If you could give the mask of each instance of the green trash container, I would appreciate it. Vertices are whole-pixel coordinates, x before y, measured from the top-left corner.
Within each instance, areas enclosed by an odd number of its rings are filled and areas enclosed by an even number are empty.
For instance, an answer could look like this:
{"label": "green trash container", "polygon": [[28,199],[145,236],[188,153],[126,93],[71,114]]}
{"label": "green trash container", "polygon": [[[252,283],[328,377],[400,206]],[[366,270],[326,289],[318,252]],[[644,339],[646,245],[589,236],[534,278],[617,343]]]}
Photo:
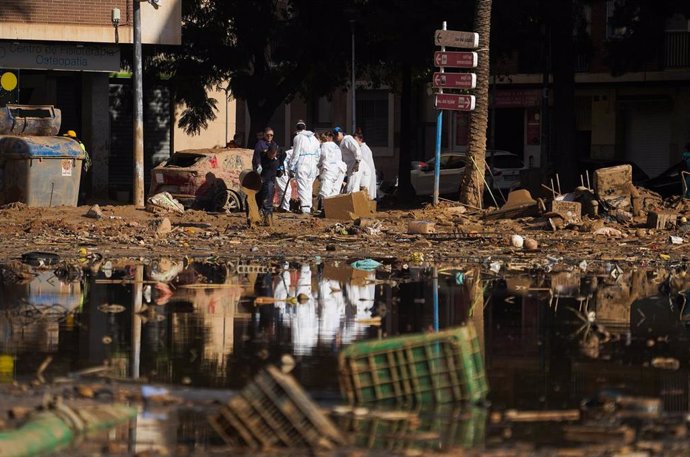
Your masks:
{"label": "green trash container", "polygon": [[42,136],[22,136],[0,135],[0,199],[1,203],[22,202],[32,207],[77,206],[82,165],[85,155],[78,142],[68,137]]}

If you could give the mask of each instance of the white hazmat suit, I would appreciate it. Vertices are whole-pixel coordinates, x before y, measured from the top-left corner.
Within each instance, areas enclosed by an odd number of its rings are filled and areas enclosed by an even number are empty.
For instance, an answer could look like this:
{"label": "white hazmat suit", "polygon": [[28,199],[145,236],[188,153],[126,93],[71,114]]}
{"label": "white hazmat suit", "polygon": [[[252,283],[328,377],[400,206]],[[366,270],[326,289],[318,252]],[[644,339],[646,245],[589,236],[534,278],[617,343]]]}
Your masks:
{"label": "white hazmat suit", "polygon": [[[350,135],[345,135],[340,145],[343,160],[347,166],[347,175],[348,179],[347,188],[347,192],[355,192],[359,191],[361,186],[365,186],[368,184],[369,170],[367,164],[362,159],[362,155],[360,145],[356,139]],[[358,170],[355,171],[355,166],[359,162]]]}
{"label": "white hazmat suit", "polygon": [[[289,178],[288,173],[286,172],[280,177],[276,177],[276,184],[278,188],[279,192],[279,196],[282,200],[281,204],[281,208],[286,211],[289,211],[290,208],[291,192],[292,191],[291,186],[288,186]],[[285,151],[286,156],[284,166],[285,170],[289,170],[288,165],[290,162],[292,155],[292,149],[288,149],[290,150]]]}
{"label": "white hazmat suit", "polygon": [[366,163],[369,169],[369,178],[367,183],[362,183],[362,185],[367,187],[370,199],[374,201],[377,197],[377,181],[376,170],[373,158],[373,152],[366,143],[361,143],[360,147],[362,156],[362,160]]}
{"label": "white hazmat suit", "polygon": [[320,143],[312,131],[304,130],[296,134],[293,140],[292,156],[288,164],[288,169],[294,173],[297,181],[298,193],[302,213],[309,214],[312,208],[312,189],[314,181],[318,174],[318,164],[320,156]]}
{"label": "white hazmat suit", "polygon": [[319,195],[324,198],[339,194],[341,190],[342,185],[347,169],[347,165],[343,162],[341,150],[338,145],[331,141],[327,141],[321,144],[320,153],[319,169],[321,170],[320,174],[321,188]]}

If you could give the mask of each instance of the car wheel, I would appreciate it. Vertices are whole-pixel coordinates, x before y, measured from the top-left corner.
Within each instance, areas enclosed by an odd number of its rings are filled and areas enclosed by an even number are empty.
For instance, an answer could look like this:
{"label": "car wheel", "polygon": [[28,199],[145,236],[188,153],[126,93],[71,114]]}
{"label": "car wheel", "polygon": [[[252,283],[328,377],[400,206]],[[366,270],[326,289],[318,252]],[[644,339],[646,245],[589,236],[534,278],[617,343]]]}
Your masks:
{"label": "car wheel", "polygon": [[216,203],[216,208],[218,211],[231,212],[237,212],[242,211],[243,207],[241,198],[238,194],[230,190],[226,190],[218,195]]}

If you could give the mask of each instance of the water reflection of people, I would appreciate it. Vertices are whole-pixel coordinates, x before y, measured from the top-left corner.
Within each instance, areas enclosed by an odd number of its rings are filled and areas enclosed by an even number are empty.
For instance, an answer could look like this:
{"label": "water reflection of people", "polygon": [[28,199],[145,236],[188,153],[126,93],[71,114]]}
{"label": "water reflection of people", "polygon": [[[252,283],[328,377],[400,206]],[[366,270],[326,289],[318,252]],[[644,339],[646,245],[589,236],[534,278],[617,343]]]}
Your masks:
{"label": "water reflection of people", "polygon": [[335,280],[323,278],[319,281],[319,292],[318,296],[320,321],[319,330],[319,340],[330,341],[335,339],[339,332],[341,327],[341,322],[345,316],[345,300],[341,284]]}
{"label": "water reflection of people", "polygon": [[282,272],[277,276],[277,281],[274,287],[274,293],[273,295],[276,301],[275,306],[280,309],[285,309],[286,304],[287,300],[290,296],[291,288],[291,274],[287,263],[283,268]]}
{"label": "water reflection of people", "polygon": [[295,307],[295,311],[293,319],[292,330],[293,345],[296,354],[310,354],[317,340],[318,330],[318,322],[315,302],[312,293],[312,274],[310,264],[302,264],[296,287],[296,292],[299,302]]}

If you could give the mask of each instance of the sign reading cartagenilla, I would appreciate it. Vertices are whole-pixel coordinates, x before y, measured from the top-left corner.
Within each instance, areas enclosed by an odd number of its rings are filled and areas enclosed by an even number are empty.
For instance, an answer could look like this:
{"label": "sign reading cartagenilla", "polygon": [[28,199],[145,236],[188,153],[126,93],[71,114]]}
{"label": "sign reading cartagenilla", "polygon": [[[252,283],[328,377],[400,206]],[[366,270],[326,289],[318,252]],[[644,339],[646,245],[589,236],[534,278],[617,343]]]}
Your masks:
{"label": "sign reading cartagenilla", "polygon": [[444,94],[435,94],[435,107],[440,110],[472,111],[475,107],[476,100],[474,95]]}
{"label": "sign reading cartagenilla", "polygon": [[0,44],[0,68],[30,69],[42,69],[76,71],[111,72],[120,71],[120,51],[118,46],[110,45],[94,45],[90,44],[80,45],[31,43],[13,43],[5,42]]}

